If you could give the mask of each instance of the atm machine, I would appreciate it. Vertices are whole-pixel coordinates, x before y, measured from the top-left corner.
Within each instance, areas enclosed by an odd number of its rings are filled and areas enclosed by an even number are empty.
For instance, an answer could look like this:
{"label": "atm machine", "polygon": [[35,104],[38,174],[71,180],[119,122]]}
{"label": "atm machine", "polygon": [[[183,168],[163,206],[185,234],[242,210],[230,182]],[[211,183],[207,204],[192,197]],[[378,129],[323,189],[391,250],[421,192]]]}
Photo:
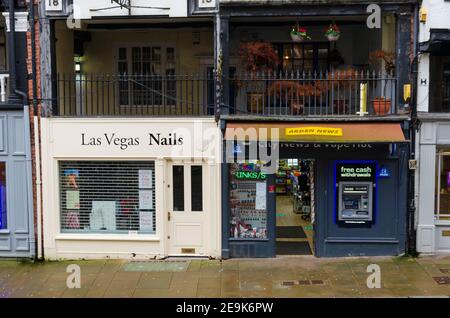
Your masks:
{"label": "atm machine", "polygon": [[338,196],[338,220],[340,223],[353,224],[362,224],[371,223],[373,220],[373,190],[374,186],[373,182],[350,182],[342,181],[337,184],[339,189]]}

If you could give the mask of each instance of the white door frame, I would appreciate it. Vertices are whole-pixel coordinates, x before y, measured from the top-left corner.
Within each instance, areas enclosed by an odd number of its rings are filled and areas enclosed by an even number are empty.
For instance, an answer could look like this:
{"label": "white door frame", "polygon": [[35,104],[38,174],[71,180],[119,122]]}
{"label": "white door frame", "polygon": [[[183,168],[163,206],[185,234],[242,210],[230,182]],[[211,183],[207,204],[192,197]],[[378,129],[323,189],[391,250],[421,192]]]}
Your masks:
{"label": "white door frame", "polygon": [[[212,213],[205,190],[211,187],[209,175],[210,175],[209,166],[205,161],[192,159],[171,159],[166,161],[165,170],[165,180],[166,178],[164,193],[166,201],[164,216],[165,236],[165,248],[167,256],[183,256],[187,257],[192,256],[208,256],[211,251],[209,244],[208,228],[210,225],[211,213]],[[183,253],[180,251],[174,251],[177,237],[174,231],[174,226],[175,222],[179,222],[188,228],[190,226],[192,231],[196,226],[200,226],[201,246],[185,244],[187,245],[180,248],[195,248],[195,253]],[[184,211],[173,211],[173,194],[172,167],[179,165],[184,166]],[[191,211],[191,180],[190,167],[198,165],[202,167],[202,212]]]}

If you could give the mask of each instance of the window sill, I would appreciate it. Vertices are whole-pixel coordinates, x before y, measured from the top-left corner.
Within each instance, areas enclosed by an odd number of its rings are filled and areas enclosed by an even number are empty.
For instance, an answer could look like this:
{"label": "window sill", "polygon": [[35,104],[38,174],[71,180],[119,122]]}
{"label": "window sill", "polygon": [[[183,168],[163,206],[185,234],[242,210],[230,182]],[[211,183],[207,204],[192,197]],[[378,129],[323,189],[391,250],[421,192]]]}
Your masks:
{"label": "window sill", "polygon": [[450,224],[450,220],[435,220],[435,225],[440,226],[438,225],[442,225],[446,226],[445,225],[449,226]]}
{"label": "window sill", "polygon": [[0,229],[0,235],[3,234],[10,234],[10,230],[6,229],[2,229],[1,231]]}
{"label": "window sill", "polygon": [[85,234],[79,233],[81,234],[60,234],[55,237],[55,240],[75,240],[92,241],[140,241],[155,242],[159,242],[160,240],[159,236],[153,235],[138,235],[116,234]]}

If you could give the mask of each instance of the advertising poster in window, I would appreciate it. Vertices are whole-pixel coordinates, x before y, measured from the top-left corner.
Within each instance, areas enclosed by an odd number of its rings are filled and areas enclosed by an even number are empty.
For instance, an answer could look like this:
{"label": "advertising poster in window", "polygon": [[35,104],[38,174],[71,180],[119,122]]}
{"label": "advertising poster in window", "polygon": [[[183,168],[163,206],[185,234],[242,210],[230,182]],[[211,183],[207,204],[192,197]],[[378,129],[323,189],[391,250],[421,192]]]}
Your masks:
{"label": "advertising poster in window", "polygon": [[142,189],[151,189],[152,187],[153,180],[152,179],[152,175],[153,171],[151,170],[139,170],[139,188]]}
{"label": "advertising poster in window", "polygon": [[255,209],[258,210],[265,210],[266,208],[266,182],[260,182],[256,183],[256,192]]}
{"label": "advertising poster in window", "polygon": [[151,210],[154,208],[153,205],[153,190],[139,190],[139,209],[142,210]]}
{"label": "advertising poster in window", "polygon": [[153,231],[153,214],[152,212],[140,211],[139,214],[139,227],[140,231],[144,231],[149,232]]}
{"label": "advertising poster in window", "polygon": [[116,230],[116,201],[92,201],[92,211],[90,217],[90,230]]}
{"label": "advertising poster in window", "polygon": [[68,191],[70,190],[66,191],[66,208],[69,210],[76,210],[80,209],[80,192],[76,190],[72,191]]}

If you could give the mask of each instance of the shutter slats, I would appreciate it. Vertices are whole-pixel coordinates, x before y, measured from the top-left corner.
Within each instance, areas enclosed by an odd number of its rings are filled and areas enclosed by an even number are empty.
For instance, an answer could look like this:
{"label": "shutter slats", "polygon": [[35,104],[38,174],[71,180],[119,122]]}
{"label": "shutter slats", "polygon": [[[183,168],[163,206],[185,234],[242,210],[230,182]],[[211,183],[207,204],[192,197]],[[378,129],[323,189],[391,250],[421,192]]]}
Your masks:
{"label": "shutter slats", "polygon": [[[155,214],[155,192],[154,161],[59,161],[60,212],[61,232],[66,233],[121,233],[126,234],[130,231],[138,231],[138,233],[149,234],[155,233],[156,229]],[[151,187],[139,189],[139,171],[145,172],[147,176],[149,170],[151,177]]]}

